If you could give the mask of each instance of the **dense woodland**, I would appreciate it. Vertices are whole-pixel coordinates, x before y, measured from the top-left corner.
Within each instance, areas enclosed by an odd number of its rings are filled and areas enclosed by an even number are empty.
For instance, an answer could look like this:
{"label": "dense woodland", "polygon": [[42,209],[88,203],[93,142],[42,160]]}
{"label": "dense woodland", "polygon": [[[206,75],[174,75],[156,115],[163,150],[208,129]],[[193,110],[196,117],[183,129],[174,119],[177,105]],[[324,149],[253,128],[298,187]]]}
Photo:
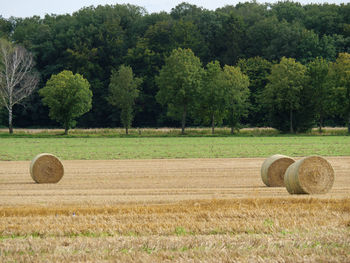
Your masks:
{"label": "dense woodland", "polygon": [[[324,125],[347,125],[350,118],[349,83],[345,95],[339,99],[324,97],[325,89],[333,89],[340,82],[333,77],[333,82],[326,80],[326,76],[339,75],[337,71],[349,58],[346,53],[350,53],[350,4],[314,4],[306,5],[287,1],[273,4],[261,4],[254,2],[240,3],[234,6],[227,6],[211,11],[185,2],[173,8],[170,13],[163,12],[150,14],[141,7],[130,5],[111,5],[83,8],[71,15],[47,15],[43,18],[38,17],[5,19],[0,17],[0,37],[23,46],[34,55],[37,70],[40,75],[40,82],[36,91],[20,104],[14,107],[14,127],[55,127],[60,125],[49,118],[48,109],[42,102],[38,92],[53,74],[66,70],[83,75],[90,83],[93,96],[91,110],[77,120],[77,127],[121,127],[120,110],[108,102],[109,87],[112,73],[118,70],[122,64],[131,67],[135,76],[142,81],[135,105],[134,127],[181,126],[181,121],[168,114],[168,105],[159,103],[156,96],[160,89],[157,80],[166,60],[175,48],[190,49],[199,60],[204,70],[210,62],[218,61],[223,69],[225,65],[239,67],[241,71],[249,77],[249,106],[238,122],[245,126],[269,126],[276,127],[283,131],[303,131],[313,126]],[[279,80],[283,74],[277,66],[283,63],[287,66],[296,63],[296,72],[303,72],[302,77],[297,73],[292,77],[303,82],[296,85],[300,88],[292,95],[298,98],[293,104],[293,110],[282,107],[290,101],[284,101],[283,93],[279,96]],[[194,111],[186,116],[188,126],[211,125],[206,119],[197,116]],[[3,126],[7,126],[7,111],[2,109],[0,120]],[[224,118],[214,125],[228,125],[229,120]],[[337,59],[340,53],[345,53],[342,58]],[[292,120],[294,129],[289,129]],[[321,103],[314,98],[324,99]]]}

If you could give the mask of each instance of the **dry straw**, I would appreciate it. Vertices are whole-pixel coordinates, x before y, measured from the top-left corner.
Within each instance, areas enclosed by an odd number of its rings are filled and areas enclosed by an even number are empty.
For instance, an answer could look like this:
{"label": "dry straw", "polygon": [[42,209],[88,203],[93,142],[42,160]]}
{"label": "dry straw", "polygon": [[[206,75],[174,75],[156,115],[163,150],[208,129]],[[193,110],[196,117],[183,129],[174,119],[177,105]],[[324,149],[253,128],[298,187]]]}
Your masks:
{"label": "dry straw", "polygon": [[287,191],[291,194],[324,194],[330,191],[333,185],[334,181],[334,171],[332,167],[328,161],[321,157],[317,156],[310,156],[299,160],[290,166],[287,170],[285,174],[284,180]]}
{"label": "dry straw", "polygon": [[64,174],[64,168],[60,160],[55,156],[51,154],[45,153],[44,153],[37,155],[32,161],[30,167],[30,172],[31,176],[36,183],[56,183],[60,181]]}
{"label": "dry straw", "polygon": [[272,156],[271,156],[264,161],[261,168],[261,177],[265,185],[271,187],[283,187],[284,185],[284,174],[288,167],[295,162],[292,158],[289,157],[284,155],[277,154]]}

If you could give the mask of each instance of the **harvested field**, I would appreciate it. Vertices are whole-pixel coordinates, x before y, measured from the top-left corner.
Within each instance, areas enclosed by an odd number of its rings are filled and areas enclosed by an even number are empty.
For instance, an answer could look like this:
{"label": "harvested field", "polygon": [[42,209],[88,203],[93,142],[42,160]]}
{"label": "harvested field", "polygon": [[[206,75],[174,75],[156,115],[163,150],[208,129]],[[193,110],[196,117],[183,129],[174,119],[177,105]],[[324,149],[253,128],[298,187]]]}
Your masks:
{"label": "harvested field", "polygon": [[[208,199],[224,199],[254,197],[290,197],[285,188],[267,188],[261,180],[260,169],[265,158],[233,158],[231,159],[194,159],[150,160],[121,160],[99,161],[63,161],[66,176],[56,185],[38,185],[33,182],[29,173],[29,162],[0,162],[0,205],[69,204],[77,205],[84,204],[95,204],[148,203],[164,203],[185,200]],[[334,186],[329,194],[316,196],[320,198],[339,198],[350,197],[350,157],[329,157],[327,158],[334,168],[336,176]]]}
{"label": "harvested field", "polygon": [[335,170],[335,182],[331,191],[326,195],[302,196],[290,196],[285,188],[268,188],[261,182],[260,169],[264,158],[225,159],[124,160],[104,161],[63,161],[66,176],[57,184],[34,184],[29,173],[29,162],[0,162],[0,262],[38,262],[57,261],[62,262],[85,261],[162,262],[166,261],[217,262],[306,262],[350,262],[350,157],[326,157]]}

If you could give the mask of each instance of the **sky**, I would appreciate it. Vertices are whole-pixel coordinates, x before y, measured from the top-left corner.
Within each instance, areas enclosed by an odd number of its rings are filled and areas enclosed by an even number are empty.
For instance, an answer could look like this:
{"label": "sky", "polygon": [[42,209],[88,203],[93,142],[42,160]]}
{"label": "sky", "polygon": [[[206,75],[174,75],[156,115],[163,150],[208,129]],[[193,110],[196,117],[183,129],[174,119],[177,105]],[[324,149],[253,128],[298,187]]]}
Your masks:
{"label": "sky", "polygon": [[[68,13],[70,14],[77,11],[83,7],[110,4],[124,4],[128,3],[143,7],[150,13],[164,11],[169,12],[172,8],[181,3],[185,2],[199,6],[207,9],[214,10],[217,8],[227,5],[235,5],[239,2],[246,2],[246,0],[190,0],[186,1],[182,0],[125,0],[73,0],[0,0],[0,15],[5,18],[8,18],[12,16],[17,17],[30,17],[36,15],[43,17],[46,14],[64,14]],[[324,3],[324,2],[337,4],[344,3],[348,3],[350,0],[300,0],[296,2],[299,2],[303,4],[314,3]],[[277,0],[258,0],[259,3],[268,2],[270,3],[277,2]]]}

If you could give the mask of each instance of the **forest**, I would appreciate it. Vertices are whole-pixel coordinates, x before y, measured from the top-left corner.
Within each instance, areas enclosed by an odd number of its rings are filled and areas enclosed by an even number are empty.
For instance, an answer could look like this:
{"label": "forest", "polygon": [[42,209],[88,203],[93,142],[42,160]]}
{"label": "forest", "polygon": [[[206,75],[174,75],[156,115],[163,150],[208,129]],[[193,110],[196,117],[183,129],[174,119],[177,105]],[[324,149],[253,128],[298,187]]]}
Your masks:
{"label": "forest", "polygon": [[[303,5],[297,2],[286,1],[262,4],[252,1],[210,10],[184,2],[172,8],[170,12],[149,13],[144,8],[133,5],[112,5],[84,7],[72,14],[61,15],[49,14],[42,18],[37,16],[25,18],[0,18],[0,38],[21,46],[33,54],[36,70],[40,76],[37,89],[20,103],[13,106],[14,127],[60,127],[59,123],[49,117],[49,107],[44,104],[38,91],[43,88],[52,76],[66,70],[81,74],[90,84],[92,95],[91,110],[77,119],[76,126],[85,128],[100,127],[122,127],[121,109],[110,103],[109,95],[112,75],[124,66],[131,68],[139,87],[134,109],[132,127],[181,127],[184,118],[187,126],[201,126],[274,127],[285,132],[303,132],[313,127],[332,126],[348,126],[350,130],[350,4],[313,4]],[[188,113],[182,119],[171,113],[172,104],[165,100],[164,90],[167,86],[166,81],[171,81],[171,71],[166,72],[165,66],[171,63],[171,58],[179,50],[187,50],[197,59],[200,67],[206,72],[200,93],[189,101]],[[213,82],[210,74],[215,74],[215,70],[234,74],[237,69],[248,79],[243,108],[232,106],[231,114],[216,108],[219,113],[211,118],[202,114],[214,104],[223,105],[219,100],[215,102],[210,91],[216,92],[221,82]],[[8,127],[8,111],[3,107],[0,113],[0,126]],[[225,91],[221,96],[230,97]],[[232,104],[240,100],[236,98]]]}

